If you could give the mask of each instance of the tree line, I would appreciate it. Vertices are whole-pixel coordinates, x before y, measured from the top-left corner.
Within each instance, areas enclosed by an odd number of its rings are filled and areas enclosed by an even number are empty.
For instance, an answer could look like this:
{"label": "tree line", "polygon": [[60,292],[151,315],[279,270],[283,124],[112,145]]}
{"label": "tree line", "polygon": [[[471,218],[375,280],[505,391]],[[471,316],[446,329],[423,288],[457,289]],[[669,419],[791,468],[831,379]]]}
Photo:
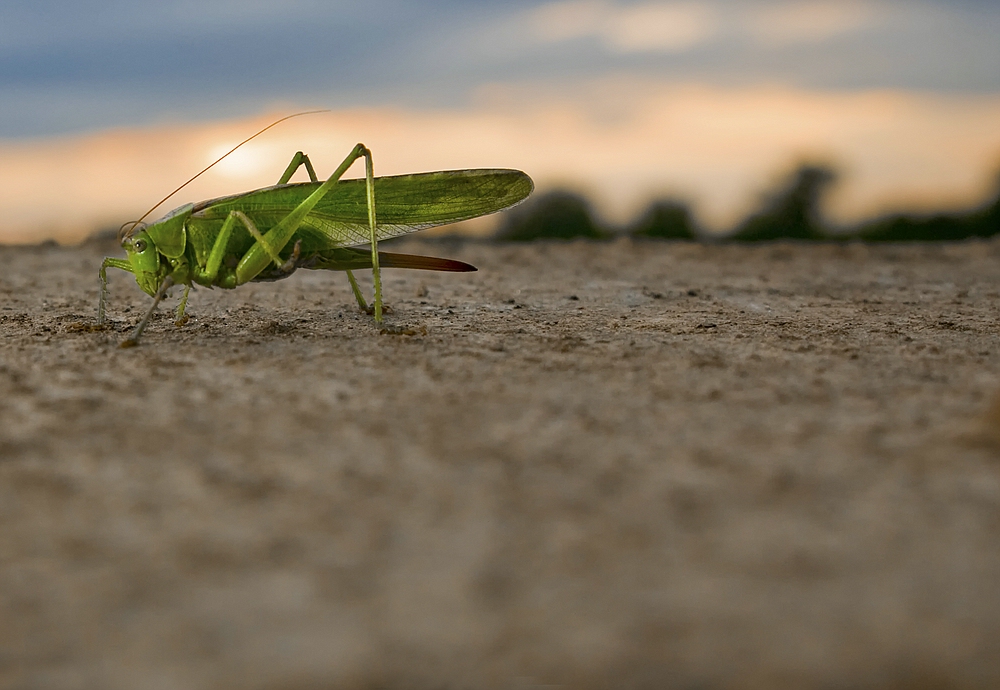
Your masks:
{"label": "tree line", "polygon": [[494,238],[503,241],[586,238],[599,240],[623,236],[672,240],[707,240],[727,242],[752,242],[777,240],[898,242],[903,241],[946,241],[1000,235],[1000,174],[997,179],[996,190],[989,200],[973,208],[954,212],[924,213],[895,213],[864,221],[848,228],[833,228],[825,222],[819,210],[822,197],[838,178],[835,169],[820,165],[801,165],[762,203],[761,207],[724,234],[709,234],[699,227],[686,203],[669,199],[653,201],[634,221],[623,227],[615,227],[600,221],[584,196],[568,191],[553,191],[536,197],[506,213]]}

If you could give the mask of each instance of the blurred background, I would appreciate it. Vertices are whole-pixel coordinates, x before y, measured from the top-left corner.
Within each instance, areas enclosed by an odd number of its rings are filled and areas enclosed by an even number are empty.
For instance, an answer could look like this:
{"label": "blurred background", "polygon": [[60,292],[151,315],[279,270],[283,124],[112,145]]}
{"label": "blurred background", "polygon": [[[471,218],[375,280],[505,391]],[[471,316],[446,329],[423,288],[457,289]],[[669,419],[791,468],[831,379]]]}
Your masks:
{"label": "blurred background", "polygon": [[790,237],[850,234],[888,240],[912,230],[919,236],[962,236],[995,233],[1000,142],[1000,6],[995,0],[720,0],[630,2],[597,0],[487,2],[483,1],[177,0],[35,0],[4,4],[0,35],[0,242],[76,241],[136,217],[190,175],[269,121],[300,110],[331,109],[284,123],[239,151],[163,207],[273,184],[296,149],[309,153],[321,176],[334,168],[358,140],[374,150],[376,175],[468,167],[512,167],[525,170],[537,181],[538,201],[498,226],[496,218],[470,224],[461,232],[529,238],[538,223],[572,221],[573,233],[600,236],[622,231],[653,235],[764,239],[776,235],[767,218],[781,217]]}

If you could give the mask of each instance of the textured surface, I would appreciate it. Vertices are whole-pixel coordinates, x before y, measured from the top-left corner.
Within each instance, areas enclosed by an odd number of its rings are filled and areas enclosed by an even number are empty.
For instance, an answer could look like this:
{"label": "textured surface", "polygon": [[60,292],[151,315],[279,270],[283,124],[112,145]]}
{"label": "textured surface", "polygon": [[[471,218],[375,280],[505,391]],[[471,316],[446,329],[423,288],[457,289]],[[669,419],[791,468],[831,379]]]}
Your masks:
{"label": "textured surface", "polygon": [[73,326],[95,316],[99,258],[113,247],[0,249],[0,682],[3,688],[524,688],[546,684],[577,688],[971,688],[1000,687],[1000,415],[993,406],[1000,383],[1000,243],[881,247],[816,245],[709,246],[628,242],[506,246],[409,243],[391,249],[451,256],[480,266],[474,275],[386,272],[387,324],[404,333],[383,334],[355,310],[343,275],[301,271],[285,282],[192,293],[189,325],[176,330],[165,308],[137,349],[115,348],[149,302],[125,273],[113,272],[109,309],[118,333],[87,332]]}

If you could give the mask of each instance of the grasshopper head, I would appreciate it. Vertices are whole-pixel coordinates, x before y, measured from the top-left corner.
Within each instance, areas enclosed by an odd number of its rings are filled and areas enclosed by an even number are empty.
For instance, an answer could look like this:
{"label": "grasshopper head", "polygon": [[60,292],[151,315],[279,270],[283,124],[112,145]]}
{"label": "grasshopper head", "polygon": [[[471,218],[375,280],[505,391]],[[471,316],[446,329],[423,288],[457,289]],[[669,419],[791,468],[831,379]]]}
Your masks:
{"label": "grasshopper head", "polygon": [[128,235],[123,239],[122,246],[126,252],[138,285],[149,295],[154,296],[162,281],[163,277],[159,252],[147,232],[144,230]]}
{"label": "grasshopper head", "polygon": [[186,222],[193,212],[194,204],[187,204],[174,210],[153,224],[146,226],[137,221],[123,225],[119,233],[121,244],[128,256],[132,271],[139,285],[147,294],[154,296],[171,268],[171,263],[183,256],[186,245]]}

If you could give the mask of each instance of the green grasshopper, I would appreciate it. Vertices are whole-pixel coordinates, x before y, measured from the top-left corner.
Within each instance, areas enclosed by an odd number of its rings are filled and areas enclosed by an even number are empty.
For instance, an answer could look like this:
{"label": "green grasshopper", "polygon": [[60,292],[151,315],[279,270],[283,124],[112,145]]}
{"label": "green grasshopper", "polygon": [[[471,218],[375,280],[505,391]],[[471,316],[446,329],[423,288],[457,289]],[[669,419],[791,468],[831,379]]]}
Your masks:
{"label": "green grasshopper", "polygon": [[[176,313],[176,324],[182,326],[191,285],[232,289],[250,281],[272,281],[288,277],[298,268],[345,271],[360,308],[381,322],[383,308],[380,269],[384,267],[450,271],[476,271],[470,264],[443,258],[379,252],[376,242],[422,229],[482,216],[513,206],[527,197],[534,187],[530,178],[521,171],[498,169],[469,169],[374,178],[371,151],[359,143],[326,181],[320,182],[307,155],[297,151],[275,186],[181,206],[146,227],[139,221],[124,225],[118,236],[128,258],[105,257],[100,270],[101,292],[98,310],[98,327],[104,326],[107,294],[107,267],[117,268],[133,274],[142,290],[153,297],[153,303],[121,347],[135,346],[156,308],[171,287],[182,284],[185,288]],[[373,272],[374,292],[372,309],[366,302],[351,271],[370,268]],[[340,180],[349,167],[362,156],[365,160],[365,179]],[[289,184],[290,177],[304,165],[311,182]],[[274,126],[277,121],[230,151]]]}

